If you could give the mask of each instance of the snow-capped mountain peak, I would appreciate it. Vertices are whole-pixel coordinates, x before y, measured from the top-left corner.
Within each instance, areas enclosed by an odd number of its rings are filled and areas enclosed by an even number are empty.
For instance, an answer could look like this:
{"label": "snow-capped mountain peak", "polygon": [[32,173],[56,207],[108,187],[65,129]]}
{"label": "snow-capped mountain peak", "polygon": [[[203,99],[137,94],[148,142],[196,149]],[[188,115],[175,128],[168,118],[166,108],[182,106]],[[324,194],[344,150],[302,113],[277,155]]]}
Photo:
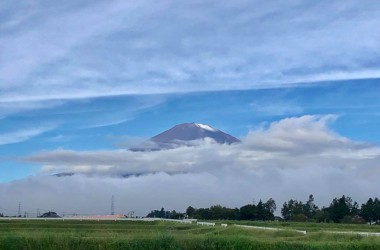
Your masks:
{"label": "snow-capped mountain peak", "polygon": [[197,123],[195,123],[195,125],[205,130],[211,131],[213,132],[217,132],[218,130],[208,125]]}
{"label": "snow-capped mountain peak", "polygon": [[240,142],[240,140],[234,137],[208,125],[192,122],[194,123],[187,123],[179,124],[151,138],[145,142],[145,146],[130,149],[133,151],[145,151],[167,149],[174,148],[182,146],[189,146],[193,145],[194,141],[201,140],[212,140],[220,144],[231,144]]}

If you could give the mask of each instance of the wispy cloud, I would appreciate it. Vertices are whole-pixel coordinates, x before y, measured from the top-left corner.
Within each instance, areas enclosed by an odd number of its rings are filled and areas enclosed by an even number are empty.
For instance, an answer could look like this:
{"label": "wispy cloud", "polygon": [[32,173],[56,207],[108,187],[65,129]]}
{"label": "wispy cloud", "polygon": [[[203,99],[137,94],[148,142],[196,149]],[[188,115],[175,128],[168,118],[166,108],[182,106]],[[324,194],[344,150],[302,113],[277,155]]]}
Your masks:
{"label": "wispy cloud", "polygon": [[121,124],[133,119],[133,117],[128,117],[130,118],[125,119],[110,121],[105,122],[101,123],[93,124],[89,126],[84,127],[86,128],[93,128],[106,127],[110,126],[117,125]]}
{"label": "wispy cloud", "polygon": [[55,128],[57,126],[50,125],[46,125],[48,126],[45,126],[30,128],[18,130],[12,132],[1,134],[0,135],[0,145],[4,145],[17,143],[25,141],[42,134]]}
{"label": "wispy cloud", "polygon": [[[98,111],[100,113],[95,113],[95,116],[88,115],[85,119],[88,122],[86,124],[81,126],[82,129],[97,128],[119,125],[127,122],[134,119],[141,113],[148,111],[155,108],[161,104],[165,102],[166,98],[162,96],[156,96],[144,97],[141,96],[137,97],[129,97],[119,98],[115,103],[115,97],[112,104],[107,104],[100,107]],[[96,101],[94,102],[89,102],[84,106],[88,107],[92,104],[96,105]]]}
{"label": "wispy cloud", "polygon": [[278,102],[277,103],[272,101],[265,101],[259,100],[261,101],[255,101],[250,103],[249,105],[250,107],[253,111],[255,115],[260,115],[271,116],[275,115],[279,116],[288,115],[294,115],[299,114],[303,112],[303,108],[299,105],[292,103],[288,101]]}
{"label": "wispy cloud", "polygon": [[7,115],[12,114],[39,109],[48,109],[55,108],[59,106],[63,105],[63,102],[58,100],[50,101],[52,100],[44,101],[30,101],[20,102],[14,101],[4,102],[0,100],[0,115],[4,115],[3,118]]}
{"label": "wispy cloud", "polygon": [[[26,8],[19,8],[26,3],[3,3],[2,12],[5,25],[0,27],[0,48],[3,52],[0,57],[1,102],[14,101],[82,98],[126,94],[148,94],[213,90],[286,87],[321,81],[329,81],[380,77],[378,55],[380,35],[374,32],[380,23],[380,4],[373,1],[356,2],[352,1],[330,1],[326,2],[304,1],[268,2],[239,0],[233,4],[210,0],[190,3],[168,1],[158,4],[148,1],[131,2],[119,1],[95,1],[87,2],[67,1],[60,3],[48,4],[37,1]],[[18,11],[24,11],[23,15],[19,15]]]}

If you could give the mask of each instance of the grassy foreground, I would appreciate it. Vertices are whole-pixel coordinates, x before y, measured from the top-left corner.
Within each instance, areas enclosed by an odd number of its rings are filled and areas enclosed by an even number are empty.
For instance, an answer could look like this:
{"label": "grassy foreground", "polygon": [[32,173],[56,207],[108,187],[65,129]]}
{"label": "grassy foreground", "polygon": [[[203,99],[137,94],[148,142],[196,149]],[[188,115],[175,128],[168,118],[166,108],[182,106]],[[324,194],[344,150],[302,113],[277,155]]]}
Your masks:
{"label": "grassy foreground", "polygon": [[[0,249],[113,249],[264,249],[380,249],[380,237],[368,237],[346,234],[330,234],[322,231],[348,230],[353,231],[380,231],[379,226],[355,225],[318,224],[308,223],[304,224],[298,223],[247,223],[262,226],[273,226],[290,229],[283,231],[267,231],[230,226],[223,228],[219,225],[211,227],[164,222],[101,221],[15,221],[0,220]],[[291,231],[292,229],[311,230],[305,235]]]}

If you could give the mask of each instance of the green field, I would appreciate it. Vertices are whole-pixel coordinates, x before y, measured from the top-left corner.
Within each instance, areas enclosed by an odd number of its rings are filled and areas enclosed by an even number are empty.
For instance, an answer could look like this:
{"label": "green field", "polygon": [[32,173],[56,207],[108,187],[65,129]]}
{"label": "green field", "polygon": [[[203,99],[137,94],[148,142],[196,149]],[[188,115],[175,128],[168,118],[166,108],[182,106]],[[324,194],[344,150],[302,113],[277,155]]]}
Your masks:
{"label": "green field", "polygon": [[[331,224],[300,223],[264,222],[244,222],[251,225],[275,227],[287,229],[283,231],[270,231],[233,227],[233,223],[245,224],[242,222],[225,222],[230,225],[226,228],[220,227],[220,222],[214,227],[180,224],[170,222],[108,221],[46,221],[24,220],[16,221],[0,220],[0,249],[114,249],[380,249],[380,237],[369,237],[352,234],[339,234],[329,233],[324,231],[365,231],[380,232],[380,226]],[[307,234],[305,235],[292,231],[293,229],[306,230]]]}

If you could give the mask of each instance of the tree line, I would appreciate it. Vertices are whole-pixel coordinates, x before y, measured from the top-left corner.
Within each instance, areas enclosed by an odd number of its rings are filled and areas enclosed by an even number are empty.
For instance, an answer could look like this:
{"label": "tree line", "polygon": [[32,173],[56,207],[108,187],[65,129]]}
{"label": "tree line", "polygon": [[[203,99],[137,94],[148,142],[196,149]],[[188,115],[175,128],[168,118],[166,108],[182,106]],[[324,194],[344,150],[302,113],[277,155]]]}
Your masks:
{"label": "tree line", "polygon": [[151,211],[146,217],[169,218],[169,219],[188,218],[210,220],[258,220],[267,221],[271,220],[300,221],[323,222],[348,223],[380,223],[380,200],[377,198],[370,198],[360,206],[357,202],[353,201],[351,197],[343,195],[342,197],[333,199],[328,207],[319,208],[314,202],[314,196],[310,194],[308,198],[305,202],[292,199],[284,203],[281,209],[281,213],[282,217],[276,217],[274,214],[276,210],[276,202],[271,198],[265,202],[260,200],[257,204],[248,204],[238,208],[230,208],[219,205],[215,205],[208,208],[195,208],[191,206],[187,208],[185,213],[176,212],[175,210],[171,211],[165,211],[165,209]]}
{"label": "tree line", "polygon": [[306,202],[298,201],[292,199],[284,203],[281,212],[284,220],[291,221],[309,221],[324,222],[347,223],[380,223],[380,200],[377,198],[369,198],[366,203],[363,203],[360,207],[357,202],[352,200],[352,198],[344,195],[339,198],[334,198],[328,207],[324,207],[320,208],[315,204],[313,195],[310,195]]}
{"label": "tree line", "polygon": [[274,220],[275,218],[274,213],[276,209],[276,202],[272,199],[267,200],[269,201],[264,202],[260,200],[257,205],[253,204],[248,204],[240,208],[229,208],[219,205],[212,206],[209,208],[195,208],[191,206],[187,208],[185,213],[179,213],[174,210],[172,211],[165,211],[165,209],[151,211],[146,217],[166,218],[171,219],[185,218],[189,218],[209,220]]}
{"label": "tree line", "polygon": [[165,211],[164,207],[163,209],[162,207],[161,210],[154,210],[149,213],[146,217],[151,218],[160,218],[171,219],[175,219],[184,218],[185,214],[183,213],[179,213],[174,210],[170,211]]}
{"label": "tree line", "polygon": [[186,211],[187,216],[198,219],[205,219],[214,220],[218,219],[231,220],[274,220],[275,218],[274,213],[276,209],[276,202],[272,199],[267,200],[269,201],[264,202],[260,200],[257,205],[255,204],[248,204],[239,208],[234,208],[234,209],[223,207],[219,205],[208,208],[203,208],[195,209],[197,208],[188,207]]}

